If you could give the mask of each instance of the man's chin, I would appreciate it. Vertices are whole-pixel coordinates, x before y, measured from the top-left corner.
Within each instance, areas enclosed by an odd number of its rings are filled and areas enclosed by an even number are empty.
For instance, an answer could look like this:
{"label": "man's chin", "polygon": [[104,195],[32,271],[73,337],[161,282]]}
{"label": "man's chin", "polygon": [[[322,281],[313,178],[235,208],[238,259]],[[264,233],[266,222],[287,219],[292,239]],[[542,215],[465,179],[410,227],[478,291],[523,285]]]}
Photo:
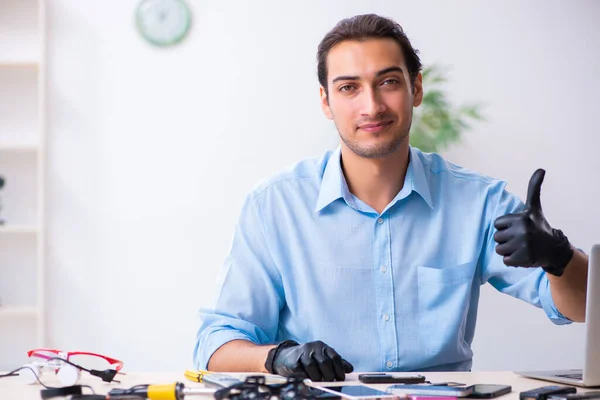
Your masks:
{"label": "man's chin", "polygon": [[375,137],[362,137],[359,135],[353,137],[354,141],[349,139],[340,134],[341,139],[350,150],[357,155],[364,158],[375,159],[388,157],[396,152],[403,147],[403,144],[408,143],[409,131],[398,137],[397,133],[389,135],[379,135]]}
{"label": "man's chin", "polygon": [[362,145],[348,146],[355,154],[361,157],[366,158],[373,159],[384,158],[389,156],[394,153],[400,148],[401,142],[399,143],[390,143],[371,145]]}

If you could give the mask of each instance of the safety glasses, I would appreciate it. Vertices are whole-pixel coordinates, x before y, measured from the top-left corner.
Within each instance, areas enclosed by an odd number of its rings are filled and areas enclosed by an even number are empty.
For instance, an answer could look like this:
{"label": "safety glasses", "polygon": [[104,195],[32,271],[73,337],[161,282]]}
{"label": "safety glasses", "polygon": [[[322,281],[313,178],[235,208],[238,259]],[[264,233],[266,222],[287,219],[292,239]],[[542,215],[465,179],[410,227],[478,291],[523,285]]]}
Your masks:
{"label": "safety glasses", "polygon": [[64,359],[87,369],[103,370],[108,369],[115,369],[118,373],[123,367],[123,362],[119,360],[96,353],[74,351],[76,352],[66,352],[54,349],[43,349],[28,350],[27,355],[32,363],[40,362],[48,365],[48,366],[52,365],[53,361],[57,361],[56,364],[60,367],[60,360],[54,360],[57,358]]}
{"label": "safety glasses", "polygon": [[82,370],[100,378],[106,382],[118,382],[114,378],[123,367],[123,362],[119,360],[96,353],[86,352],[66,352],[54,349],[43,349],[28,350],[27,355],[30,362],[20,369],[19,376],[27,383],[32,384],[41,381],[42,372],[47,369],[52,370],[58,377],[61,383],[66,386],[74,385],[79,381]]}

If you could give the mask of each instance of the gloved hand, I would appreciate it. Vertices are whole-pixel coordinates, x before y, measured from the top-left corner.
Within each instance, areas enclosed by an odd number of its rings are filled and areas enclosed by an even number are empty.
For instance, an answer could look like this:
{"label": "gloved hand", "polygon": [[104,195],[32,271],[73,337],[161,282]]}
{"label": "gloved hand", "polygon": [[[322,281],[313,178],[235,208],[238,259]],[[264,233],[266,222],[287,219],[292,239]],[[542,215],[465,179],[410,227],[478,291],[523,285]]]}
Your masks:
{"label": "gloved hand", "polygon": [[284,341],[274,348],[270,350],[265,365],[266,369],[271,373],[288,377],[292,376],[304,379],[309,378],[313,381],[332,381],[336,380],[341,381],[345,381],[345,373],[351,373],[353,370],[353,366],[345,360],[331,347],[321,341],[316,341],[303,344],[299,344],[293,341]]}
{"label": "gloved hand", "polygon": [[545,174],[544,169],[538,169],[532,176],[529,183],[525,208],[522,213],[504,215],[496,219],[494,225],[497,231],[494,235],[494,239],[497,243],[496,252],[504,257],[503,261],[508,266],[534,267],[539,266],[543,267],[546,272],[560,277],[573,255],[573,250],[567,238],[560,230],[554,229],[547,222],[542,211],[540,196],[541,187]]}

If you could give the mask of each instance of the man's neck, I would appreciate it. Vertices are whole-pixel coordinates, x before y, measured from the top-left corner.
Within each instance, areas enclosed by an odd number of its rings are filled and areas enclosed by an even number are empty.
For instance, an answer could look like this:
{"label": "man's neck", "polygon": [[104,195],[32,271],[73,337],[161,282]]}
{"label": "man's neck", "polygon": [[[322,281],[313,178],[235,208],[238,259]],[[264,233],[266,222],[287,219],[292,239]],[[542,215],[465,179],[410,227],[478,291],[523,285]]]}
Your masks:
{"label": "man's neck", "polygon": [[410,156],[408,142],[402,143],[395,152],[384,158],[372,159],[364,158],[357,155],[353,152],[343,143],[341,147],[342,153],[342,169],[350,191],[354,195],[380,213],[385,209],[385,208],[395,197],[399,193],[403,186]]}

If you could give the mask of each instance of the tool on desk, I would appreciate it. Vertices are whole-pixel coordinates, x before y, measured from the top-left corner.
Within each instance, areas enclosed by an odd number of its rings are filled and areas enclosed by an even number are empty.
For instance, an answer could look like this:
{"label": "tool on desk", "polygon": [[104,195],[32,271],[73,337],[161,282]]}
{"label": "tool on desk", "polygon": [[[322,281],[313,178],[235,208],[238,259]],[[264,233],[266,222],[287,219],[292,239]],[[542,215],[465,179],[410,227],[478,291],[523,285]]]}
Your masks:
{"label": "tool on desk", "polygon": [[77,395],[82,395],[83,391],[83,385],[73,385],[71,386],[60,387],[54,388],[49,388],[41,390],[40,393],[42,399],[50,399],[56,397],[61,397]]}
{"label": "tool on desk", "polygon": [[187,396],[214,394],[217,389],[211,388],[187,388],[182,382],[177,382],[172,384],[152,385],[137,385],[127,389],[112,389],[108,394],[107,399],[114,400],[136,399],[163,400],[182,400]]}
{"label": "tool on desk", "polygon": [[550,396],[567,394],[576,393],[576,388],[567,386],[550,385],[540,387],[530,390],[524,391],[520,393],[520,400],[547,400]]}
{"label": "tool on desk", "polygon": [[203,383],[210,386],[223,388],[228,387],[232,385],[241,383],[244,381],[233,376],[225,374],[202,370],[185,370],[184,375],[187,379],[192,381],[197,382]]}

